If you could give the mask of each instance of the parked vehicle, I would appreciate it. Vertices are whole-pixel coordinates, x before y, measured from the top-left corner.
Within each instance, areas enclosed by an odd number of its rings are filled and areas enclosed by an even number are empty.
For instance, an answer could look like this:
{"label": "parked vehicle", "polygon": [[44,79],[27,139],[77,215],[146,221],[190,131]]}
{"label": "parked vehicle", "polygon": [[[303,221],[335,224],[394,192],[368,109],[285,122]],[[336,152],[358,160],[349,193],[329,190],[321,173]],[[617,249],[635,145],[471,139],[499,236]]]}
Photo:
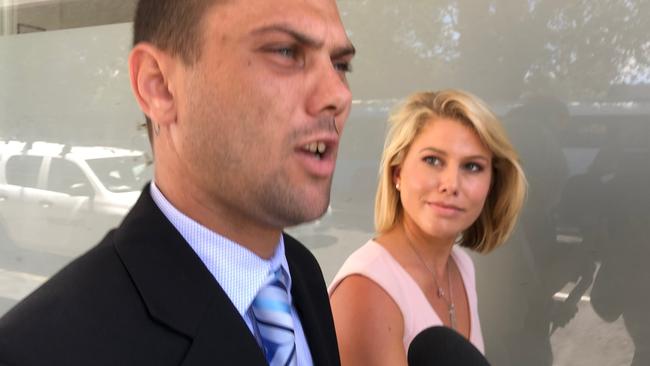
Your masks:
{"label": "parked vehicle", "polygon": [[13,244],[21,248],[67,256],[76,256],[97,242],[106,231],[117,224],[135,202],[143,185],[151,176],[144,152],[111,147],[84,147],[42,142],[0,141],[0,224],[5,235],[0,235],[1,244]]}

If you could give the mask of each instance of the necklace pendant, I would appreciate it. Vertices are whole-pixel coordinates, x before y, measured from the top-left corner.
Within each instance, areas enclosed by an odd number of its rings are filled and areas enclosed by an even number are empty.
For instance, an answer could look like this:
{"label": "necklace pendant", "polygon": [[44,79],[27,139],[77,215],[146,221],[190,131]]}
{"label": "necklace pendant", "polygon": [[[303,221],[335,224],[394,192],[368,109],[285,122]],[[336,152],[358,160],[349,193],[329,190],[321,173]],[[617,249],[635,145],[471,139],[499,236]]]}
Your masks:
{"label": "necklace pendant", "polygon": [[456,325],[456,316],[455,307],[453,303],[451,303],[449,307],[449,311],[450,321],[451,328],[455,330],[457,326]]}
{"label": "necklace pendant", "polygon": [[442,287],[438,287],[437,290],[437,294],[438,298],[444,298],[445,294],[444,289]]}

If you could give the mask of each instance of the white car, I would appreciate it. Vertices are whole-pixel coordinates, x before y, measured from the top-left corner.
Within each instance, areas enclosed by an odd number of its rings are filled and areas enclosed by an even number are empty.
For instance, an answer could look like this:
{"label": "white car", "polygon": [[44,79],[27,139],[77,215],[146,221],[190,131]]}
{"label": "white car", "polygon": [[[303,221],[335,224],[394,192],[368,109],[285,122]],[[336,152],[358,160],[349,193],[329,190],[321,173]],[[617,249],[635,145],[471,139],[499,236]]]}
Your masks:
{"label": "white car", "polygon": [[28,143],[17,141],[0,141],[0,231],[0,244],[13,244],[21,248],[65,256],[77,256],[99,241],[108,229],[117,225],[121,219],[135,202],[144,184],[151,177],[150,168],[145,154],[141,151],[109,147],[83,147],[41,142]]}

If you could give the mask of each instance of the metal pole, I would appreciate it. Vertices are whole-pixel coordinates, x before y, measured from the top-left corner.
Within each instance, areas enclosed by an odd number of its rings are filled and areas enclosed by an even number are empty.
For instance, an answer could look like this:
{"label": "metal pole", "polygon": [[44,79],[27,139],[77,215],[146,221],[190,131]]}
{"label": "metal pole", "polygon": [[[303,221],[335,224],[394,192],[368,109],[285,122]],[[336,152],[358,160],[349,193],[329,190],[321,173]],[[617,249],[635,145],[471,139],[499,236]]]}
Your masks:
{"label": "metal pole", "polygon": [[15,20],[16,7],[15,0],[0,0],[0,35],[9,35],[17,33],[16,26],[16,18]]}

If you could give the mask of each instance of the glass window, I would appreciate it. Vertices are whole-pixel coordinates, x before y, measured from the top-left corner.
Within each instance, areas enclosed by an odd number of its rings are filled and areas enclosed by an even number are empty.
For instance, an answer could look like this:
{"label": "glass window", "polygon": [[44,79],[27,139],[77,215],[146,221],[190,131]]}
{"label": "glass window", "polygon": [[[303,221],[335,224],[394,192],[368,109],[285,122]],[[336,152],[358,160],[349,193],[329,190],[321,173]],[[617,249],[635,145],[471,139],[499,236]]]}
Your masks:
{"label": "glass window", "polygon": [[78,195],[82,192],[87,194],[91,191],[90,183],[79,166],[72,162],[62,158],[55,157],[51,159],[47,183],[47,189],[53,191],[62,193]]}
{"label": "glass window", "polygon": [[38,178],[43,159],[42,157],[22,155],[14,155],[9,158],[6,163],[5,173],[8,184],[31,188],[36,188],[38,185]]}
{"label": "glass window", "polygon": [[[479,310],[487,356],[493,365],[650,365],[650,295],[648,291],[650,247],[647,231],[650,224],[650,27],[650,2],[646,0],[526,0],[337,0],[349,36],[358,51],[350,78],[354,104],[341,139],[329,210],[320,220],[288,229],[315,254],[329,283],[347,256],[374,236],[373,203],[388,114],[404,97],[415,91],[458,87],[484,98],[501,119],[521,158],[530,189],[525,209],[509,242],[486,256],[471,254],[475,262]],[[130,91],[127,62],[135,0],[0,0],[0,140],[53,142],[65,146],[96,146],[140,152],[139,157],[109,155],[82,158],[90,169],[85,174],[77,163],[53,158],[48,183],[56,191],[65,192],[77,184],[101,183],[121,209],[110,209],[123,214],[145,182],[151,179],[149,141],[141,124],[145,120]],[[46,255],[49,238],[41,238],[27,250],[9,245],[0,232],[0,315],[75,257]],[[5,165],[7,183],[23,187],[36,187],[43,158],[17,153]],[[96,220],[87,225],[94,229],[107,227]],[[93,233],[83,251],[102,235]]]}
{"label": "glass window", "polygon": [[90,159],[86,161],[94,173],[108,190],[115,192],[126,192],[139,190],[145,183],[147,178],[146,163],[143,156],[129,156],[127,157],[119,157]]}
{"label": "glass window", "polygon": [[0,24],[4,30],[4,34],[22,34],[93,26],[127,22],[131,20],[135,9],[135,0],[66,0],[62,1],[42,0],[1,0],[0,7],[2,16]]}

